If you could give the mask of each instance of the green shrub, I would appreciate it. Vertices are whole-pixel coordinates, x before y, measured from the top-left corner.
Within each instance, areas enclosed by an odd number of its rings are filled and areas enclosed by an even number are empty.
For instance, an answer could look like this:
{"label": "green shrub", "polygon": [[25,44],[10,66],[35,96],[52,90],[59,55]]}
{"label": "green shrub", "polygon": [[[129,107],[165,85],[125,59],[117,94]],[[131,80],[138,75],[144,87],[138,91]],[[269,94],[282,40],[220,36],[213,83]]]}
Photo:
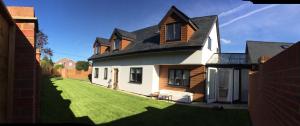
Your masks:
{"label": "green shrub", "polygon": [[54,69],[58,70],[57,69],[63,68],[65,67],[61,64],[57,64],[59,65],[55,65],[54,68]]}
{"label": "green shrub", "polygon": [[85,61],[78,61],[76,64],[76,69],[78,70],[82,70],[87,71],[89,67],[89,62]]}

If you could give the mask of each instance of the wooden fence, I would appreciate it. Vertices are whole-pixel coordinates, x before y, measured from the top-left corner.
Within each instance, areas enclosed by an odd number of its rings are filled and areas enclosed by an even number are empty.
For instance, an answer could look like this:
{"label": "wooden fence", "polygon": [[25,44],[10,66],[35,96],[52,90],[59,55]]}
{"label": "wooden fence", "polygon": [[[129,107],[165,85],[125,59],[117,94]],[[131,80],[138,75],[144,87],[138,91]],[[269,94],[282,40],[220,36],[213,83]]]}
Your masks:
{"label": "wooden fence", "polygon": [[300,126],[300,41],[286,50],[277,55],[270,59],[259,67],[259,71],[250,74],[249,93],[249,110],[253,126]]}

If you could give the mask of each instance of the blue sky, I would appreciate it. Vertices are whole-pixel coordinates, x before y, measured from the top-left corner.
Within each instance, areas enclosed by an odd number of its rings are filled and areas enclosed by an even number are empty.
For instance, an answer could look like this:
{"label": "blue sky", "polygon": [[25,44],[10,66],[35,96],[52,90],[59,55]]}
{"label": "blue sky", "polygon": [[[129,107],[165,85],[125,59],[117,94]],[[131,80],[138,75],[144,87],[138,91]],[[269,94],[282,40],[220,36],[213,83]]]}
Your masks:
{"label": "blue sky", "polygon": [[253,3],[237,0],[149,0],[61,0],[4,0],[6,5],[34,6],[39,22],[39,28],[49,36],[49,41],[48,47],[52,48],[54,52],[53,60],[56,61],[61,58],[66,57],[75,60],[85,60],[92,55],[92,45],[96,36],[108,38],[115,27],[130,31],[157,24],[162,18],[171,6],[174,5],[190,17],[204,16],[209,15],[219,15],[220,32],[222,52],[244,52],[246,40],[279,41],[292,42],[300,41],[300,5],[274,5],[266,4],[254,5]]}

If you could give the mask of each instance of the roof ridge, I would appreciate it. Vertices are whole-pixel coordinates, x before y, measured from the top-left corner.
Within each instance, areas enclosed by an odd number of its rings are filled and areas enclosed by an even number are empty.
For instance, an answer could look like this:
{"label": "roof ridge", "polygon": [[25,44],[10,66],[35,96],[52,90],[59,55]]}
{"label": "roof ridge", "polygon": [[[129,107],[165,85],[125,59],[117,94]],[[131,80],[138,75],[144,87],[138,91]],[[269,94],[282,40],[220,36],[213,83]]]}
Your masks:
{"label": "roof ridge", "polygon": [[247,40],[246,43],[278,43],[291,44],[295,44],[291,42],[286,42],[272,41],[261,41],[251,40]]}

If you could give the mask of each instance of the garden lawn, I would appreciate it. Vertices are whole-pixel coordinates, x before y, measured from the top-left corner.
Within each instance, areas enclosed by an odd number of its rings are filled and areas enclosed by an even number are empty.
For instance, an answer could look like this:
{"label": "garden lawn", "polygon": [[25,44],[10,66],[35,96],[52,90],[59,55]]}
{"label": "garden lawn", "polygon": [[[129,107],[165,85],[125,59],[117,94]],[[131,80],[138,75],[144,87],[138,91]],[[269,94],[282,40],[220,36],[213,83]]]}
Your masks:
{"label": "garden lawn", "polygon": [[57,79],[44,77],[42,82],[41,91],[41,101],[40,122],[45,123],[81,123],[105,125],[134,125],[138,126],[149,125],[177,125],[192,125],[215,126],[221,125],[224,126],[244,126],[249,125],[248,110],[219,110],[179,105],[137,96],[93,85],[86,81],[67,79]]}

